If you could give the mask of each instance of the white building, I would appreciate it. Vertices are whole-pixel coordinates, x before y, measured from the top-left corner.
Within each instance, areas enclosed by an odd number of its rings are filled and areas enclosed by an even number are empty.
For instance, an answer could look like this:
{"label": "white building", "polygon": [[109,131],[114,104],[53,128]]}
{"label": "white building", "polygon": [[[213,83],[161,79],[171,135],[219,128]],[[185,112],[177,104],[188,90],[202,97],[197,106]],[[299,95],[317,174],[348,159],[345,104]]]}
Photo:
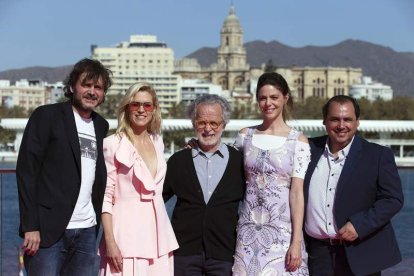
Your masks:
{"label": "white building", "polygon": [[0,80],[0,98],[2,106],[6,106],[10,108],[14,106],[20,106],[26,110],[33,109],[39,106],[47,103],[48,96],[48,92],[45,87],[45,83],[37,80],[31,81],[24,79],[18,81],[13,85],[7,80]]}
{"label": "white building", "polygon": [[58,82],[54,84],[47,84],[46,87],[47,88],[49,92],[49,96],[48,103],[52,103],[50,104],[56,103],[63,98],[65,98],[63,88],[64,88],[64,84],[62,82]]}
{"label": "white building", "polygon": [[180,85],[181,98],[181,102],[188,104],[195,100],[197,97],[208,94],[213,94],[225,97],[225,98],[229,96],[229,91],[223,91],[221,86],[206,82],[202,80],[194,79],[183,79]]}
{"label": "white building", "polygon": [[391,87],[377,82],[373,82],[371,77],[363,76],[361,79],[361,84],[355,84],[350,87],[349,95],[357,99],[365,98],[370,101],[374,101],[378,99],[386,100],[392,100],[393,96],[393,91]]}
{"label": "white building", "polygon": [[133,84],[137,82],[147,82],[154,86],[159,98],[161,109],[164,113],[175,104],[179,102],[179,96],[178,83],[181,76],[172,75],[174,68],[174,53],[172,49],[167,47],[166,43],[157,41],[157,37],[152,35],[131,35],[128,42],[122,42],[114,47],[102,47],[92,46],[92,58],[100,60],[104,66],[110,69],[113,73],[113,79],[114,83],[108,92],[109,95],[114,95],[123,94]]}

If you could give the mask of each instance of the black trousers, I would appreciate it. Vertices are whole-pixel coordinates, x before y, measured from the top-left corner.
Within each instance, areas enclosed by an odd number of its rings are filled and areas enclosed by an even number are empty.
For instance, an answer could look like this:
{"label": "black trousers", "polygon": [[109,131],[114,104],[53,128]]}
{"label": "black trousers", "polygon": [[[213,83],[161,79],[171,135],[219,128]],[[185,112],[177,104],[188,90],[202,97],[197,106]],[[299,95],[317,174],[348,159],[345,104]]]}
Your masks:
{"label": "black trousers", "polygon": [[233,263],[231,262],[210,258],[206,258],[204,254],[196,255],[184,256],[174,255],[174,275],[177,276],[232,276],[232,267]]}
{"label": "black trousers", "polygon": [[[352,271],[349,265],[346,255],[345,249],[342,244],[336,244],[332,245],[329,241],[323,241],[308,237],[308,264],[310,276],[356,276]],[[366,275],[367,276],[380,276],[382,272],[377,272],[372,274]]]}

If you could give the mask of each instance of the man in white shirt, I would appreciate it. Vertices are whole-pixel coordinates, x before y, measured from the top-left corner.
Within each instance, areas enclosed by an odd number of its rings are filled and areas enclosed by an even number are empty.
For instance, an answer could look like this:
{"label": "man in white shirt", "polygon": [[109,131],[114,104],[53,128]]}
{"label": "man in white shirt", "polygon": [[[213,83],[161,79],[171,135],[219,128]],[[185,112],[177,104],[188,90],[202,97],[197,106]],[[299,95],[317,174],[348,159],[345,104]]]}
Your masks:
{"label": "man in white shirt", "polygon": [[93,275],[96,252],[96,236],[99,226],[103,197],[106,181],[106,170],[102,150],[102,142],[108,131],[108,122],[93,110],[104,101],[105,94],[111,85],[110,72],[98,60],[84,59],[77,63],[65,81],[64,91],[69,100],[65,102],[38,107],[31,116],[26,127],[19,152],[16,171],[19,196],[20,220],[20,234],[24,239],[23,246],[25,253],[24,260],[26,270],[29,276],[66,275]]}
{"label": "man in white shirt", "polygon": [[311,151],[311,159],[305,179],[304,193],[306,202],[305,229],[309,258],[308,263],[310,274],[319,276],[332,275],[380,275],[382,270],[396,264],[402,260],[391,222],[391,218],[403,207],[403,196],[400,180],[392,151],[388,148],[369,142],[355,134],[359,125],[360,110],[356,100],[348,96],[340,95],[330,99],[323,108],[323,121],[328,135],[310,139]]}

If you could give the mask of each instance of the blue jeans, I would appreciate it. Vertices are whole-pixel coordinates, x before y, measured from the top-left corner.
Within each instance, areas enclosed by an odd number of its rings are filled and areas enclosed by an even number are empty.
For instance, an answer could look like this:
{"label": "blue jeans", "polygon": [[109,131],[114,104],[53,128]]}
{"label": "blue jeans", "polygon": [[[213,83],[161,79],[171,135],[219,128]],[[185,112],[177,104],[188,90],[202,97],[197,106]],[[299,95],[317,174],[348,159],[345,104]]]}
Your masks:
{"label": "blue jeans", "polygon": [[94,269],[96,254],[96,226],[88,228],[72,229],[66,229],[62,237],[54,244],[50,247],[40,247],[37,253],[33,256],[24,255],[24,260],[25,268],[27,272],[28,276],[54,276],[59,275],[63,276],[68,275],[74,275],[92,276],[94,273]]}

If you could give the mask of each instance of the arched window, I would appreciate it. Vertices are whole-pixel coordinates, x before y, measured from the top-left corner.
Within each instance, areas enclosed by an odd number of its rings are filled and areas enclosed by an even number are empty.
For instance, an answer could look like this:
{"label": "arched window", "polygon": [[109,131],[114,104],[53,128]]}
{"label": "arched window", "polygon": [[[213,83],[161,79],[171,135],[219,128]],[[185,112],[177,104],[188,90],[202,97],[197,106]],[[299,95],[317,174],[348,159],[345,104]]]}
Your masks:
{"label": "arched window", "polygon": [[219,79],[218,82],[220,86],[222,86],[223,89],[228,89],[228,85],[227,80],[225,77],[223,77]]}
{"label": "arched window", "polygon": [[244,78],[241,76],[239,76],[235,78],[234,83],[237,88],[238,85],[238,87],[242,86],[243,82],[244,82]]}

